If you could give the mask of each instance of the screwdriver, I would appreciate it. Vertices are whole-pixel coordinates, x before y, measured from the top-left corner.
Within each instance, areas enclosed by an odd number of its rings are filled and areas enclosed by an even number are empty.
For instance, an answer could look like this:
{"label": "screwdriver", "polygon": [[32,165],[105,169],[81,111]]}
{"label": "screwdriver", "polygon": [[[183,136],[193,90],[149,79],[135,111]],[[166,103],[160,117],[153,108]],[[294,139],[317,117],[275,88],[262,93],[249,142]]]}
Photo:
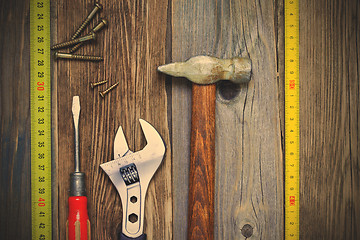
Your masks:
{"label": "screwdriver", "polygon": [[73,96],[72,111],[74,123],[75,137],[75,171],[70,174],[70,196],[68,199],[68,204],[69,208],[67,224],[67,232],[68,240],[89,240],[91,236],[90,235],[90,223],[87,210],[87,200],[85,186],[85,174],[82,172],[80,172],[79,147],[79,134],[78,130],[80,110],[80,103],[79,96]]}

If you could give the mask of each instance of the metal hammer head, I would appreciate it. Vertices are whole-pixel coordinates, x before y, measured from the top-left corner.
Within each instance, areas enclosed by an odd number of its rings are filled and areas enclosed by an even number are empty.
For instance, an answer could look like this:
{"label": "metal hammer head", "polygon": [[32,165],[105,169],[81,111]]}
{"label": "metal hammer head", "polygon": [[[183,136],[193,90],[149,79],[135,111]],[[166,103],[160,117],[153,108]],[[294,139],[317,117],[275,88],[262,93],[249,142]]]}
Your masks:
{"label": "metal hammer head", "polygon": [[185,62],[177,62],[164,65],[158,67],[158,71],[162,72],[175,77],[184,77],[197,84],[211,84],[216,82],[220,80],[227,80],[231,81],[235,83],[246,83],[250,81],[251,73],[251,60],[247,58],[236,57],[228,59],[220,59],[215,57],[205,56],[197,56],[191,58]]}

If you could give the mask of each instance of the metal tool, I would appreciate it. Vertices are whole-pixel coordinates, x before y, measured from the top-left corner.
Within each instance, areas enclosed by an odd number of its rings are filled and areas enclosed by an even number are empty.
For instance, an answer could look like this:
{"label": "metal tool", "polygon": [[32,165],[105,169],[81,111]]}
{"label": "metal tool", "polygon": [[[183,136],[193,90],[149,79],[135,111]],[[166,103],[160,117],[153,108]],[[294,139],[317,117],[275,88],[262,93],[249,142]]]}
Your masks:
{"label": "metal tool", "polygon": [[228,80],[238,84],[241,83],[246,83],[250,80],[251,70],[251,60],[247,58],[237,57],[226,59],[222,59],[214,57],[208,56],[204,56],[200,55],[191,58],[184,62],[177,62],[164,65],[158,67],[158,71],[162,72],[175,77],[185,77],[191,81],[197,84],[211,84],[221,80]]}
{"label": "metal tool", "polygon": [[99,11],[103,9],[103,7],[100,3],[96,2],[95,5],[95,6],[88,16],[85,19],[78,29],[75,32],[71,38],[72,39],[76,39],[85,28]]}
{"label": "metal tool", "polygon": [[79,121],[80,109],[80,105],[79,96],[73,96],[72,111],[74,123],[75,137],[75,162],[74,166],[75,170],[74,172],[70,174],[70,196],[68,199],[69,210],[68,214],[67,227],[67,232],[68,240],[89,240],[91,236],[90,235],[90,223],[87,210],[87,201],[85,185],[85,174],[80,171],[79,146],[79,133],[78,129]]}
{"label": "metal tool", "polygon": [[[96,33],[102,29],[106,26],[107,26],[108,22],[106,19],[101,19],[101,20],[91,31],[91,32]],[[85,42],[81,42],[77,44],[68,51],[71,53],[72,53],[79,49],[84,43]]]}
{"label": "metal tool", "polygon": [[88,41],[97,39],[96,38],[96,34],[93,32],[92,32],[87,35],[80,38],[77,38],[66,42],[60,43],[57,44],[52,46],[51,49],[54,50],[63,48],[74,45],[79,43]]}
{"label": "metal tool", "polygon": [[103,98],[104,98],[107,93],[108,93],[113,89],[120,83],[118,82],[114,84],[105,90],[103,91],[99,91],[100,96]]}
{"label": "metal tool", "polygon": [[[250,59],[244,58],[220,59],[207,56],[196,56],[185,62],[174,63],[158,67],[159,71],[178,77],[180,76],[185,77],[195,83],[192,87],[192,109],[191,130],[189,184],[188,219],[188,240],[209,239],[214,239],[214,207],[215,185],[215,115],[216,85],[209,83],[214,83],[220,80],[229,80],[235,83],[246,83],[250,81],[251,71],[251,63]],[[207,85],[198,85],[200,84],[209,84]]]}
{"label": "metal tool", "polygon": [[129,240],[133,239],[140,240],[145,240],[147,235],[143,233],[144,221],[144,216],[145,198],[148,186],[151,179],[161,163],[165,153],[165,146],[161,137],[154,127],[144,120],[139,119],[147,144],[142,150],[135,152],[129,150],[122,128],[119,127],[115,138],[114,147],[114,160],[100,165],[109,177],[115,186],[121,198],[123,211],[122,232],[119,240]]}
{"label": "metal tool", "polygon": [[66,53],[57,52],[54,55],[56,60],[57,59],[72,59],[76,60],[91,61],[103,61],[104,59],[104,58],[100,56],[96,56],[82,55]]}

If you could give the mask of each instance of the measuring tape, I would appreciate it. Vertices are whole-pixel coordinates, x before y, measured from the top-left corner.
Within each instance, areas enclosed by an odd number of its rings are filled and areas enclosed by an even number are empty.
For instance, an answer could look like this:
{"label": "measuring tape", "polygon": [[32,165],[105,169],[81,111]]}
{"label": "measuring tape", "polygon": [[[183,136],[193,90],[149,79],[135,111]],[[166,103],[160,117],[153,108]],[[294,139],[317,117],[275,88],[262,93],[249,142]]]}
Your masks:
{"label": "measuring tape", "polygon": [[30,5],[30,103],[31,125],[31,190],[32,212],[32,240],[47,240],[52,238],[52,210],[51,187],[51,87],[50,64],[50,0],[31,0]]}
{"label": "measuring tape", "polygon": [[298,0],[285,0],[285,239],[299,239],[299,157],[299,82],[299,4]]}

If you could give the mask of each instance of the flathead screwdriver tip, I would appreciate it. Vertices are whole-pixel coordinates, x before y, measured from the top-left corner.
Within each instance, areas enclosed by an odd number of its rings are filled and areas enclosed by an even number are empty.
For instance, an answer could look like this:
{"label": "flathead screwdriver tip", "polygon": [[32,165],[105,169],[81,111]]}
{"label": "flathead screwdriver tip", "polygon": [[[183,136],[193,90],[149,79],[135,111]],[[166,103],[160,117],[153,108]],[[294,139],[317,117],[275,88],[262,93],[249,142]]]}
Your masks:
{"label": "flathead screwdriver tip", "polygon": [[79,96],[75,96],[73,97],[72,110],[73,114],[76,115],[80,112],[80,103]]}

